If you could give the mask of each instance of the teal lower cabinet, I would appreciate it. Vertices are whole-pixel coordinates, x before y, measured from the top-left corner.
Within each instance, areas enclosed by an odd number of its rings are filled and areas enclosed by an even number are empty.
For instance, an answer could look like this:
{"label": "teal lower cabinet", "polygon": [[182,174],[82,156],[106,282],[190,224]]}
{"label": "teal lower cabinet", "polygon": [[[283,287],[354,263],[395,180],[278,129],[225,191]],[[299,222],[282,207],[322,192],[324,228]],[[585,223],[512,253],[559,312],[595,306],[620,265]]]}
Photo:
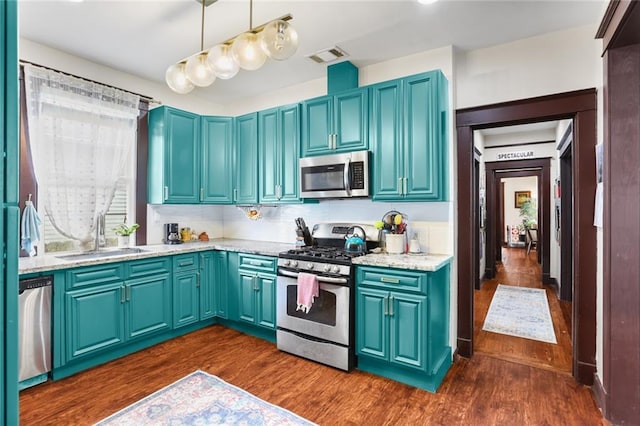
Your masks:
{"label": "teal lower cabinet", "polygon": [[449,342],[449,264],[434,272],[410,271],[406,270],[374,267],[358,267],[356,274],[356,349],[358,357],[358,369],[363,370],[430,391],[435,392],[451,364],[451,349]]}
{"label": "teal lower cabinet", "polygon": [[209,270],[211,286],[213,288],[214,308],[215,316],[224,319],[228,319],[229,315],[228,308],[228,289],[229,285],[228,272],[228,253],[224,251],[217,251],[212,253],[213,259],[213,271]]}
{"label": "teal lower cabinet", "polygon": [[124,281],[66,292],[66,316],[65,320],[67,343],[67,359],[71,360],[121,344],[125,341],[124,306],[123,300],[125,296]]}
{"label": "teal lower cabinet", "polygon": [[272,257],[252,254],[238,253],[228,253],[228,274],[229,279],[228,296],[228,321],[222,322],[227,326],[252,335],[271,341],[275,341],[276,317],[276,275],[277,259]]}
{"label": "teal lower cabinet", "polygon": [[[199,287],[200,269],[199,253],[191,253],[184,255],[164,256],[74,268],[55,273],[53,312],[53,366],[52,377],[56,380],[214,323],[215,314],[200,316],[207,309],[200,309]],[[211,305],[210,311],[215,306],[209,298],[205,304]],[[214,280],[209,285],[214,286]]]}

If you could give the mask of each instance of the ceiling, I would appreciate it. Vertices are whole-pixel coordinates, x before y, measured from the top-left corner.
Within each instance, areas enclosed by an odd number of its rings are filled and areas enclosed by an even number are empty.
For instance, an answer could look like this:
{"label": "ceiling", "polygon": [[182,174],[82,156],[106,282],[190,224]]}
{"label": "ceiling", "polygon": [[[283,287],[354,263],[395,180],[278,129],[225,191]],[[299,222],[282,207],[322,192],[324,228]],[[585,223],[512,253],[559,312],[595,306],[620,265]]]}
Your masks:
{"label": "ceiling", "polygon": [[[193,93],[219,103],[232,101],[326,76],[326,65],[313,62],[306,56],[336,44],[350,55],[347,59],[360,67],[419,52],[451,45],[463,50],[480,48],[582,25],[594,25],[594,33],[606,6],[603,0],[541,0],[481,1],[443,0],[431,5],[421,5],[415,0],[370,1],[254,0],[253,21],[254,27],[288,13],[293,15],[292,23],[299,35],[299,47],[294,57],[286,61],[269,61],[258,71],[242,71],[231,80],[217,80],[209,88],[195,88]],[[19,5],[19,27],[21,37],[146,79],[164,82],[165,71],[168,66],[200,50],[201,4],[194,0],[86,0],[81,2],[60,0],[20,0]],[[205,10],[205,49],[249,29],[249,0],[219,0]]]}

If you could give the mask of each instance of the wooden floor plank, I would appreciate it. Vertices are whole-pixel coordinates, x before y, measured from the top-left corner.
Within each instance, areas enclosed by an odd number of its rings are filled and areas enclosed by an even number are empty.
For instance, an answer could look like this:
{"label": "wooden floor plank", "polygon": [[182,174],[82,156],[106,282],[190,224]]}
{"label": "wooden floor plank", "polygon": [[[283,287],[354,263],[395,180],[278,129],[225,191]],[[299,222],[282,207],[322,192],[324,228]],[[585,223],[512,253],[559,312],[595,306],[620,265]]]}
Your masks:
{"label": "wooden floor plank", "polygon": [[[558,300],[555,293],[550,287],[542,285],[541,272],[541,266],[537,262],[537,253],[533,250],[527,255],[526,250],[521,248],[503,248],[502,255],[502,263],[498,264],[497,273],[495,278],[483,282],[481,289],[475,291],[474,300],[474,351],[502,359],[559,372],[571,374],[572,368],[571,314],[571,303]],[[557,344],[548,343],[522,338],[483,331],[482,328],[492,299],[498,284],[504,284],[523,287],[545,289],[556,336]]]}
{"label": "wooden floor plank", "polygon": [[274,344],[246,335],[219,325],[214,325],[56,382],[48,382],[23,391],[20,396],[21,426],[89,425],[125,407],[198,369],[211,373],[267,401],[285,408],[321,425],[557,425],[600,425],[604,423],[588,388],[578,385],[569,375],[530,367],[478,354],[471,359],[457,358],[436,395],[432,393],[356,370],[348,373],[278,351]]}

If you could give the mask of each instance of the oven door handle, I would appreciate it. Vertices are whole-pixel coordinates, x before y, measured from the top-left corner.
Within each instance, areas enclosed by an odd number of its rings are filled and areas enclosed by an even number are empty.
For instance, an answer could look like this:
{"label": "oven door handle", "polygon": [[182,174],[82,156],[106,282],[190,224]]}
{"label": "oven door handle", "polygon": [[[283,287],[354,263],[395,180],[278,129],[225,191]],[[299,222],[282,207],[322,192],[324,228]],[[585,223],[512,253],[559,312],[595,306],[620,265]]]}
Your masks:
{"label": "oven door handle", "polygon": [[[347,284],[349,279],[345,278],[340,278],[321,276],[317,276],[318,281],[321,282],[337,284]],[[293,278],[297,278],[299,274],[296,272],[286,271],[288,270],[279,269],[278,272],[279,275]]]}

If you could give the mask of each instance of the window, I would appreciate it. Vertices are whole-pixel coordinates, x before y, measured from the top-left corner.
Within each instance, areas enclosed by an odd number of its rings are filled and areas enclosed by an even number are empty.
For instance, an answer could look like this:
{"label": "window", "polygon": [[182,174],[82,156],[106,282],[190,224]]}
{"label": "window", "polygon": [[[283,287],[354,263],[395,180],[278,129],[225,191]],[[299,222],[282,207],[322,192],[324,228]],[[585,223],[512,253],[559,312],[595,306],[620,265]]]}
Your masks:
{"label": "window", "polygon": [[[132,173],[130,176],[123,176],[119,182],[111,205],[105,216],[105,234],[107,246],[117,246],[117,237],[112,229],[122,222],[133,223],[127,218],[135,218],[135,180]],[[64,251],[69,251],[77,249],[77,242],[60,234],[53,226],[48,216],[43,209],[38,209],[42,218],[42,236],[44,248],[45,253],[50,253]]]}
{"label": "window", "polygon": [[[114,245],[118,242],[113,228],[122,223],[133,224],[136,217],[136,151],[140,99],[138,95],[41,67],[24,65],[25,101],[22,105],[23,116],[27,119],[28,138],[24,138],[21,150],[32,162],[31,180],[27,184],[29,193],[37,192],[37,205],[42,221],[40,251],[53,252],[92,248],[95,234],[96,216],[105,214],[105,235],[107,245]],[[23,190],[23,174],[21,174],[21,194]]]}

